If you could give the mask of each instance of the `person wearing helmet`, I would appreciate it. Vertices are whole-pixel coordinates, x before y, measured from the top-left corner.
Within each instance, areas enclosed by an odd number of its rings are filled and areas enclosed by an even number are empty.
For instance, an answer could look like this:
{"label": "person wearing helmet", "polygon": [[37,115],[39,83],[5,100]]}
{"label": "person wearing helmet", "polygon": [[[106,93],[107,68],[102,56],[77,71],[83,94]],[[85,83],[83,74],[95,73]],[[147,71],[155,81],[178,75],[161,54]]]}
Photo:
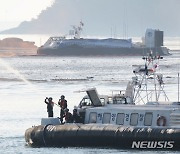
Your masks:
{"label": "person wearing helmet", "polygon": [[47,105],[48,118],[49,117],[53,117],[53,110],[54,102],[51,100],[53,100],[52,97],[48,97],[50,98],[46,97],[45,102]]}
{"label": "person wearing helmet", "polygon": [[73,119],[71,112],[70,114],[69,109],[66,108],[64,111],[65,113],[65,122],[68,123],[72,123],[73,121],[72,117]]}
{"label": "person wearing helmet", "polygon": [[65,116],[65,109],[67,109],[67,100],[65,100],[65,96],[63,95],[62,95],[58,102],[58,104],[59,104],[61,109],[60,112],[60,119],[61,123],[63,123],[63,119]]}

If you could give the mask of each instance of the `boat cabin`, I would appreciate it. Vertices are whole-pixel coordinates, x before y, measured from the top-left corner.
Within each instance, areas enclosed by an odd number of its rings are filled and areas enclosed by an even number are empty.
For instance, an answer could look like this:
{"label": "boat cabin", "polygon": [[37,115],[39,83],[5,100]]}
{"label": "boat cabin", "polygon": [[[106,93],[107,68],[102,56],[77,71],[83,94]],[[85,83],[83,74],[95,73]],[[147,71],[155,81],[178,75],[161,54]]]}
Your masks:
{"label": "boat cabin", "polygon": [[145,105],[131,105],[127,104],[127,105],[123,104],[119,105],[110,104],[106,106],[102,107],[93,108],[89,108],[86,110],[85,119],[85,124],[95,123],[100,124],[108,124],[130,126],[143,126],[141,127],[150,126],[155,127],[160,126],[158,127],[167,126],[180,126],[180,107],[179,103],[175,102],[168,104],[158,104],[150,103],[150,102]]}
{"label": "boat cabin", "polygon": [[[84,115],[83,119],[85,124],[92,124],[90,123],[99,124],[111,124],[115,125],[134,126],[143,126],[141,127],[149,126],[153,127],[172,126],[180,126],[180,102],[160,102],[154,101],[156,102],[147,102],[146,104],[136,105],[132,102],[130,97],[126,93],[124,94],[120,93],[112,96],[107,96],[105,95],[99,96],[96,90],[97,89],[90,89],[86,91],[88,95],[83,98],[83,99],[80,104],[85,101],[82,101],[84,100],[88,100],[91,102],[91,106],[87,108],[86,106],[84,109]],[[103,100],[103,104],[97,106],[93,106],[95,105],[97,100],[101,102],[101,100]]]}

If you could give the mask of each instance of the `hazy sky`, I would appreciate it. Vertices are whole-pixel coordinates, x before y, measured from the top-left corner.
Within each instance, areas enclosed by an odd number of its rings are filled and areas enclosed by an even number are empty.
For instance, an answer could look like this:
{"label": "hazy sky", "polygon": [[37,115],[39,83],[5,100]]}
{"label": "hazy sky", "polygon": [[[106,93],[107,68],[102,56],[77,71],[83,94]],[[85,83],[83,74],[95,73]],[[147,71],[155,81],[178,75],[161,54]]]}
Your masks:
{"label": "hazy sky", "polygon": [[13,27],[15,27],[21,22],[25,20],[27,21],[33,19],[31,18],[36,18],[39,13],[48,6],[52,6],[51,5],[54,0],[0,0],[0,31],[6,29]]}
{"label": "hazy sky", "polygon": [[[113,33],[118,36],[143,36],[147,28],[159,29],[164,31],[166,36],[180,36],[180,0],[0,0],[0,32],[4,29],[14,28],[22,21],[32,21],[22,24],[20,28],[21,30],[28,29],[29,31],[33,30],[37,30],[39,28],[42,32],[46,32],[50,34],[63,34],[68,32],[70,25],[74,25],[78,24],[81,19],[85,24],[83,33],[85,35],[98,36],[109,36]],[[48,6],[50,6],[55,1],[54,5],[50,8],[43,12],[39,15],[37,20],[31,20],[32,18],[36,18],[39,13]]]}

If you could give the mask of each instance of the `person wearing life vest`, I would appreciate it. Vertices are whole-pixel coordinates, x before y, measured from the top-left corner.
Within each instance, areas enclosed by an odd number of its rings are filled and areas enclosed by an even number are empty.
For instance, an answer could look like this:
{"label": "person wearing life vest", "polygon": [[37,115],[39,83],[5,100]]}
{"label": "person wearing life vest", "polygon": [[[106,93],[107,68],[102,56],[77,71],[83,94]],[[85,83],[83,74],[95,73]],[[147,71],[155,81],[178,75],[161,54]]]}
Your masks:
{"label": "person wearing life vest", "polygon": [[58,103],[61,109],[60,112],[60,120],[62,124],[63,122],[63,118],[65,117],[65,113],[64,110],[67,109],[67,100],[65,100],[65,96],[63,95],[62,94],[61,99],[59,99]]}
{"label": "person wearing life vest", "polygon": [[72,123],[73,121],[73,117],[71,113],[70,114],[69,109],[66,108],[64,111],[65,111],[65,122],[68,123]]}
{"label": "person wearing life vest", "polygon": [[48,97],[50,98],[46,97],[44,102],[48,105],[47,106],[48,117],[53,117],[53,110],[54,102],[51,100],[53,100],[52,97]]}

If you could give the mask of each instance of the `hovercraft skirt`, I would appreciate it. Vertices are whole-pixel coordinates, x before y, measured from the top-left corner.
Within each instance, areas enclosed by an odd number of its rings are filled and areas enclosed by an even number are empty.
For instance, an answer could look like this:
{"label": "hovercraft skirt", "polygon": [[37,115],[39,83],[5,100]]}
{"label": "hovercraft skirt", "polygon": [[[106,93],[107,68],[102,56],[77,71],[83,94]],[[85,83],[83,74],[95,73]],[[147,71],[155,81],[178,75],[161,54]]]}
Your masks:
{"label": "hovercraft skirt", "polygon": [[31,128],[27,129],[25,133],[25,139],[28,144],[34,146],[51,146],[55,147],[72,146],[82,146],[80,147],[87,146],[114,147],[119,148],[142,149],[171,149],[175,150],[176,149],[180,149],[180,129],[174,128],[165,128],[153,127],[155,128],[148,127],[144,128],[140,127],[131,127],[115,125],[99,125],[93,124],[95,125],[89,124],[86,125],[82,124],[67,124],[63,125],[59,125],[53,126],[55,125],[38,126]]}

